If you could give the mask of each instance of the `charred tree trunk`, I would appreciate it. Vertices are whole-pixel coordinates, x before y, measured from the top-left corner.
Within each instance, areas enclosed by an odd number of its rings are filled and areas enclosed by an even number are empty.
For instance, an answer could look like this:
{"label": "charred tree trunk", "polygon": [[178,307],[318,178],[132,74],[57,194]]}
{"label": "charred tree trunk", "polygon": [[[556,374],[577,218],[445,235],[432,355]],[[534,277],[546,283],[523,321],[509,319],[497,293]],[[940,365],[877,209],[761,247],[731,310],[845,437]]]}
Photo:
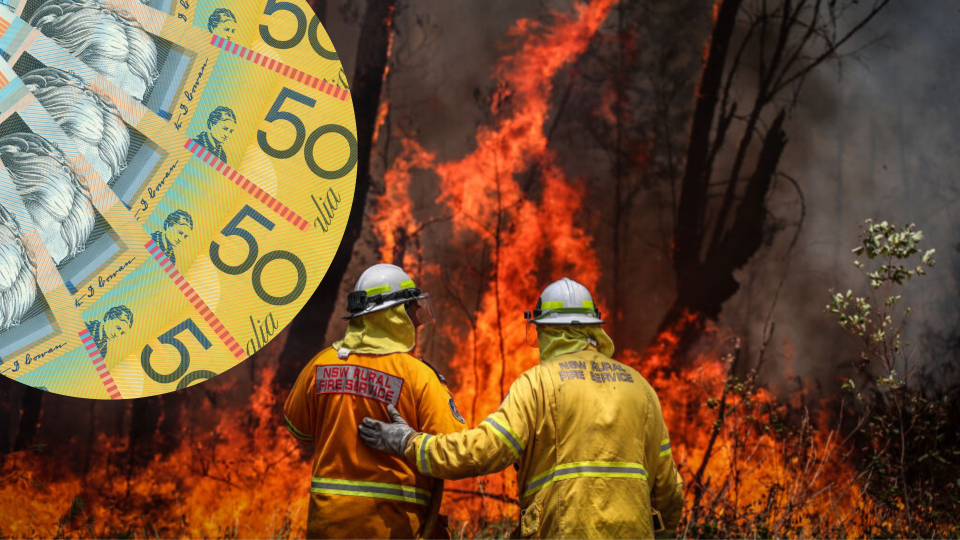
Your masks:
{"label": "charred tree trunk", "polygon": [[43,399],[44,391],[31,387],[25,385],[25,391],[23,396],[20,414],[19,428],[16,440],[14,446],[15,451],[22,450],[32,446],[41,421]]}
{"label": "charred tree trunk", "polygon": [[[890,0],[876,0],[848,29],[837,32],[836,6],[817,0],[759,2],[744,14],[745,27],[737,47],[731,47],[743,0],[720,0],[717,11],[708,54],[701,76],[692,122],[671,253],[677,282],[677,298],[661,323],[660,333],[669,330],[679,334],[678,356],[682,356],[706,320],[717,318],[723,305],[740,288],[732,273],[745,265],[763,244],[767,194],[786,141],[782,128],[787,111],[796,104],[804,80],[811,71],[828,60],[841,60],[839,49],[886,7]],[[718,152],[731,135],[729,129],[734,121],[744,124],[730,172],[724,179],[726,186],[718,209],[709,208],[708,192]],[[745,115],[737,116],[737,99],[744,94],[731,89],[743,84],[737,74],[747,71],[754,94]],[[741,178],[755,138],[761,139],[752,177]],[[769,117],[774,117],[767,130],[760,132]],[[734,50],[730,63],[727,57]]]}
{"label": "charred tree trunk", "polygon": [[309,4],[312,8],[318,17],[322,25],[326,25],[327,23],[326,13],[327,9],[327,0],[309,0]]}
{"label": "charred tree trunk", "polygon": [[[733,275],[734,271],[744,266],[762,245],[767,213],[765,201],[782,152],[786,144],[786,136],[782,129],[786,113],[781,110],[771,125],[763,142],[754,172],[747,184],[730,229],[723,233],[716,249],[711,251],[709,256],[703,258],[699,255],[703,234],[695,237],[696,257],[684,261],[682,268],[677,262],[677,297],[661,324],[659,332],[670,330],[679,333],[680,343],[678,353],[682,354],[703,327],[703,322],[718,317],[724,302],[733,296],[740,287]],[[675,261],[679,260],[677,252],[681,242],[677,241],[674,248]]]}
{"label": "charred tree trunk", "polygon": [[159,445],[156,450],[163,455],[173,451],[180,443],[182,438],[181,423],[181,414],[186,397],[187,390],[171,392],[161,396],[162,418],[159,422],[159,427],[158,431]]}
{"label": "charred tree trunk", "polygon": [[370,182],[370,161],[383,80],[387,64],[396,0],[383,0],[368,3],[361,30],[354,74],[351,84],[351,94],[357,119],[358,151],[357,179],[353,203],[343,238],[323,281],[290,325],[289,337],[281,354],[275,383],[277,388],[289,388],[305,363],[325,346],[318,335],[322,336],[336,304],[340,284],[344,278],[357,240],[361,232]]}
{"label": "charred tree trunk", "polygon": [[11,391],[15,381],[3,376],[0,380],[0,456],[4,455],[10,452],[11,448],[11,429],[16,419],[17,410],[10,404]]}
{"label": "charred tree trunk", "polygon": [[[705,237],[705,218],[707,203],[707,193],[712,171],[711,140],[727,57],[742,0],[723,0],[718,9],[710,41],[709,53],[701,73],[686,155],[686,164],[681,183],[681,191],[674,231],[672,254],[677,283],[677,297],[661,323],[658,334],[670,329],[681,332],[681,344],[686,343],[702,326],[704,318],[719,313],[719,307],[726,298],[722,292],[712,290],[701,281],[705,278],[720,276],[705,276],[701,254]],[[691,313],[695,318],[690,324],[678,325],[686,313]]]}
{"label": "charred tree trunk", "polygon": [[626,72],[625,44],[626,36],[624,17],[625,4],[621,1],[617,7],[617,66],[615,78],[615,96],[614,111],[615,129],[614,182],[613,219],[614,223],[613,234],[613,291],[609,301],[612,307],[609,330],[615,343],[620,339],[619,326],[622,315],[621,295],[617,294],[622,282],[623,255],[621,250],[622,240],[621,234],[625,226],[624,213],[629,214],[628,203],[624,201],[625,166],[623,157],[624,135],[624,124]]}

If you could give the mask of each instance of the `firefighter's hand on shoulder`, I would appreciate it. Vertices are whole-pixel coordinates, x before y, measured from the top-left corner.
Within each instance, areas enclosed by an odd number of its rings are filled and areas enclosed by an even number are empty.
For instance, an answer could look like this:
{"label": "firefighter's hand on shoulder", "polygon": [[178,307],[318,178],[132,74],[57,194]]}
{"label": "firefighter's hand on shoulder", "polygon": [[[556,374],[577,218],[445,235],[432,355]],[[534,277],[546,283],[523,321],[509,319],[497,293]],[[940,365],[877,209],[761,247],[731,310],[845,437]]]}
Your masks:
{"label": "firefighter's hand on shoulder", "polygon": [[392,423],[387,423],[373,419],[369,417],[364,418],[359,428],[360,435],[365,444],[375,449],[403,457],[408,439],[416,434],[416,431],[407,424],[397,409],[392,405],[387,405],[387,411]]}

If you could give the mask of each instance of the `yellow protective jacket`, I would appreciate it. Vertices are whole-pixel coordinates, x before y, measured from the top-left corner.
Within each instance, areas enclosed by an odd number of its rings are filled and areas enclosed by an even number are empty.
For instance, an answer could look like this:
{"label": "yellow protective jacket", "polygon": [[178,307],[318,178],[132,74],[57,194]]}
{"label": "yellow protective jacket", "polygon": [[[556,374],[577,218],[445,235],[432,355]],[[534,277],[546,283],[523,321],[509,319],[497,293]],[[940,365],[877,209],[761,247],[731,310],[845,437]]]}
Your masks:
{"label": "yellow protective jacket", "polygon": [[416,430],[445,433],[460,430],[466,427],[442,376],[423,361],[407,353],[415,344],[415,330],[403,307],[397,306],[351,320],[345,338],[316,355],[304,368],[287,398],[283,411],[288,430],[296,438],[311,443],[313,451],[307,526],[307,538],[441,538],[447,535],[442,525],[436,523],[442,495],[442,482],[421,474],[403,459],[376,451],[363,444],[356,428],[365,416],[388,420],[386,405],[393,404]]}
{"label": "yellow protective jacket", "polygon": [[517,462],[521,504],[520,536],[536,538],[653,538],[652,508],[660,512],[668,535],[677,527],[683,503],[681,480],[673,461],[669,439],[657,396],[647,381],[637,371],[598,352],[592,345],[584,350],[556,356],[521,374],[498,409],[474,429],[442,435],[422,434],[412,437],[406,448],[406,457],[423,473],[439,478],[454,479],[490,474]]}

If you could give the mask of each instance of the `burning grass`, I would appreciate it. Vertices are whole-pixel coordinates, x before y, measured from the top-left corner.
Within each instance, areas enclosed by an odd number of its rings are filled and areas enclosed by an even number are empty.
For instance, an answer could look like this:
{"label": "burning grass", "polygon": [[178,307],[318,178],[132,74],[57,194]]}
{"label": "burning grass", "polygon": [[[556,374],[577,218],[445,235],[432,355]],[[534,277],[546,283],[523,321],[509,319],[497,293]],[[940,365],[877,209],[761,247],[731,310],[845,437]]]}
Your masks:
{"label": "burning grass", "polygon": [[[270,391],[273,369],[263,369],[249,407],[223,414],[213,398],[205,400],[201,408],[190,413],[193,418],[217,419],[212,430],[184,433],[182,442],[171,454],[150,456],[146,466],[132,466],[127,439],[101,436],[91,450],[92,462],[86,477],[63,465],[71,445],[57,448],[41,447],[4,456],[0,476],[0,527],[3,537],[32,538],[236,538],[241,537],[302,538],[305,533],[310,466],[277,418],[277,397]],[[219,391],[229,391],[219,380]]]}
{"label": "burning grass", "polygon": [[[756,382],[754,369],[739,378],[733,375],[739,352],[737,339],[709,329],[701,346],[705,350],[686,363],[675,356],[676,332],[666,332],[655,346],[641,355],[628,350],[618,357],[643,372],[658,391],[685,486],[687,504],[679,533],[683,537],[828,537],[901,536],[902,506],[878,504],[878,497],[868,494],[869,474],[858,469],[850,440],[842,437],[830,407],[824,407],[814,416],[805,412],[798,393],[792,403],[779,402]],[[85,478],[61,464],[70,447],[38,448],[5,456],[0,474],[0,521],[3,537],[245,538],[256,537],[300,538],[304,535],[310,463],[278,421],[278,397],[271,393],[272,368],[262,368],[249,409],[217,410],[215,393],[194,415],[218,419],[212,431],[185,433],[182,444],[169,454],[152,456],[146,466],[132,467],[125,439],[101,437],[96,444],[94,462]],[[459,538],[503,538],[514,528],[517,515],[513,470],[498,475],[449,483],[443,510],[450,516],[452,534]],[[939,526],[925,530],[941,535],[955,534],[941,515]]]}

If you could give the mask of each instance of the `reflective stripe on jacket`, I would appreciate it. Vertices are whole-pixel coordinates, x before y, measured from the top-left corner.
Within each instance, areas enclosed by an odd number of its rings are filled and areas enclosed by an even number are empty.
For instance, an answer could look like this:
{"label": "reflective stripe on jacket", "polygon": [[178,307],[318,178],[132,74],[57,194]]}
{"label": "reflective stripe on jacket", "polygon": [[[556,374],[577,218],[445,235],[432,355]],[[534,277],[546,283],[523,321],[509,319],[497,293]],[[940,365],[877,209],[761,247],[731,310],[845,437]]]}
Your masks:
{"label": "reflective stripe on jacket", "polygon": [[683,503],[681,481],[674,464],[658,398],[652,388],[638,372],[591,349],[557,356],[523,373],[513,385],[500,407],[477,427],[458,433],[443,435],[425,434],[410,438],[405,455],[421,472],[440,478],[466,478],[496,472],[516,462],[522,507],[520,533],[522,537],[549,538],[652,538],[654,533],[651,515],[654,507],[661,513],[666,529],[676,529]]}
{"label": "reflective stripe on jacket", "polygon": [[285,404],[283,417],[292,436],[312,443],[314,449],[307,532],[309,538],[413,538],[419,535],[431,512],[436,513],[439,505],[431,496],[437,483],[400,458],[370,449],[359,438],[357,427],[365,416],[387,420],[386,404],[393,403],[412,427],[418,430],[445,433],[461,430],[466,426],[456,419],[452,395],[430,366],[406,353],[382,354],[351,354],[339,359],[337,349],[328,348],[317,355],[302,371]]}

